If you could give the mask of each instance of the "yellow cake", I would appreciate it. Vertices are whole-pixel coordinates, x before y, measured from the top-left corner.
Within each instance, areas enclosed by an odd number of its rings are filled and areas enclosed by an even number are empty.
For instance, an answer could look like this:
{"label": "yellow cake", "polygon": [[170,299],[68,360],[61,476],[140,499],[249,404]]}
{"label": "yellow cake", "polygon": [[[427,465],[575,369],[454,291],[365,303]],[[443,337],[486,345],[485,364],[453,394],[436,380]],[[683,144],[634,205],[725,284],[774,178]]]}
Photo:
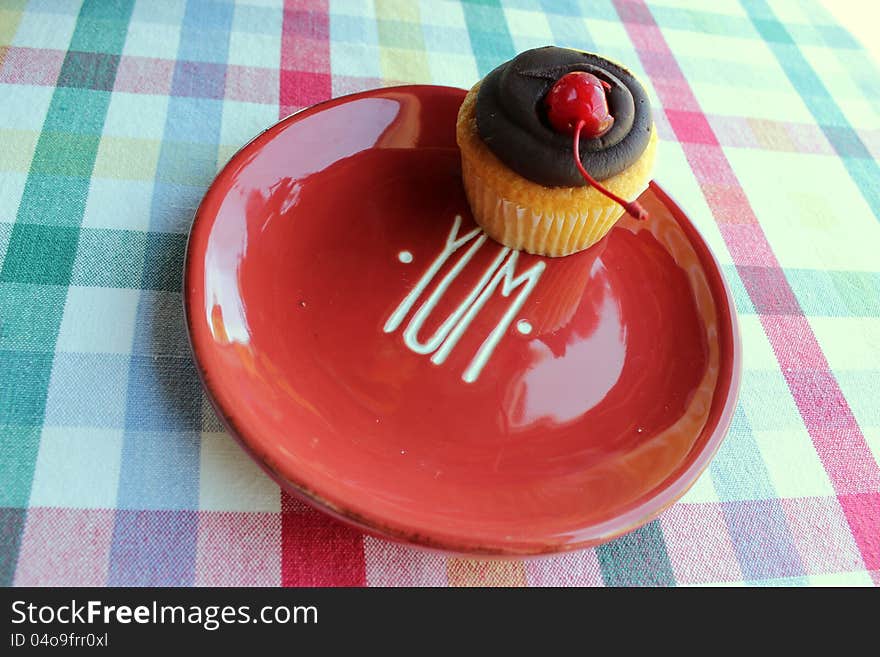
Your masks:
{"label": "yellow cake", "polygon": [[[457,142],[461,152],[463,184],[474,218],[490,237],[511,248],[547,256],[563,256],[586,249],[604,237],[624,211],[623,207],[587,184],[572,186],[551,186],[528,179],[503,162],[482,138],[477,123],[477,102],[482,80],[469,91],[459,111],[457,123]],[[619,172],[600,181],[605,188],[628,201],[635,200],[646,188],[651,178],[655,157],[657,136],[651,120],[646,146],[639,156]]]}

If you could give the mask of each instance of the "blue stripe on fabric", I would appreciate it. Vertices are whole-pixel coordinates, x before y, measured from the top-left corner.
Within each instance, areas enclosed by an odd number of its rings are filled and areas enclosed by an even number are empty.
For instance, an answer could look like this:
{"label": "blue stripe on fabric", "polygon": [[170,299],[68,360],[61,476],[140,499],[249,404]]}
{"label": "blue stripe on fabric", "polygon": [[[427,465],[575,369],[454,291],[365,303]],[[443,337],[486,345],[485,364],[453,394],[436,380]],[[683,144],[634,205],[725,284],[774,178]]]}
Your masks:
{"label": "blue stripe on fabric", "polygon": [[540,6],[541,10],[547,17],[549,21],[556,17],[578,17],[582,15],[582,8],[576,0],[540,0]]}
{"label": "blue stripe on fabric", "polygon": [[[880,168],[826,88],[790,37],[785,28],[777,19],[764,0],[740,0],[755,28],[767,44],[796,90],[839,155],[846,169],[877,220],[880,220]],[[829,126],[834,126],[834,130],[829,130]]]}
{"label": "blue stripe on fabric", "polygon": [[226,63],[228,56],[228,46],[234,8],[232,4],[216,2],[211,0],[188,0],[183,20],[180,43],[177,59],[184,60],[205,62]]}
{"label": "blue stripe on fabric", "polygon": [[780,500],[775,499],[765,500],[745,500],[729,502],[722,502],[721,507],[744,578],[748,582],[760,583],[766,580],[782,578],[805,578],[806,571],[795,546]]}
{"label": "blue stripe on fabric", "polygon": [[198,527],[198,512],[194,510],[182,511],[138,511],[121,509],[116,511],[113,541],[111,548],[107,586],[191,586],[195,579],[195,539]]}
{"label": "blue stripe on fabric", "polygon": [[746,580],[755,581],[783,577],[799,577],[806,574],[772,482],[742,406],[737,406],[728,435],[711,463],[710,470],[713,485],[721,501],[722,510],[739,563]]}
{"label": "blue stripe on fabric", "polygon": [[736,408],[728,434],[711,463],[710,470],[713,484],[721,501],[766,499],[774,497],[775,493],[773,485],[744,410],[740,403]]}
{"label": "blue stripe on fabric", "polygon": [[376,20],[360,16],[356,16],[338,13],[330,13],[329,17],[330,23],[330,37],[332,43],[346,42],[366,46],[378,46],[378,37]]}
{"label": "blue stripe on fabric", "polygon": [[[619,23],[620,19],[612,2],[609,0],[601,2],[587,2],[580,0],[580,11],[585,18],[609,21],[615,23]],[[552,8],[554,3],[553,0],[545,0],[547,2],[541,1],[546,7],[545,11],[555,13]]]}
{"label": "blue stripe on fabric", "polygon": [[[832,49],[846,73],[855,83],[861,92],[870,103],[875,112],[880,113],[880,69],[874,59],[854,37],[842,27],[836,23],[836,19],[819,0],[813,0],[805,3],[802,8],[813,24],[812,26],[820,36],[824,45]],[[852,44],[842,48],[841,42]]]}
{"label": "blue stripe on fabric", "polygon": [[[574,7],[571,12],[567,11],[563,14],[555,13],[546,13],[545,15],[552,32],[553,43],[562,46],[595,52],[597,48],[579,11]],[[544,1],[541,6],[545,6],[549,3]]]}
{"label": "blue stripe on fabric", "polygon": [[[196,549],[200,439],[203,395],[191,357],[186,349],[180,289],[166,292],[142,292],[138,303],[137,324],[128,376],[127,398],[116,517],[111,548],[110,585],[186,585],[194,582]],[[195,205],[215,172],[222,117],[222,101],[213,97],[170,97],[150,211],[150,231],[158,233],[178,233],[187,231]],[[227,3],[187,0],[177,60],[215,63],[203,68],[216,74],[227,62],[234,7]],[[144,265],[145,271],[163,267],[179,269],[182,263],[157,252]],[[216,90],[181,84],[188,93],[214,95]],[[161,279],[169,279],[175,272],[151,272]],[[178,66],[174,75],[191,73]]]}
{"label": "blue stripe on fabric", "polygon": [[[467,30],[462,28],[450,26],[424,24],[421,29],[426,51],[430,53],[453,53],[467,55],[471,54],[471,45]],[[331,27],[335,19],[331,14]]]}
{"label": "blue stripe on fabric", "polygon": [[200,443],[200,432],[147,432],[127,431],[125,437],[121,457],[120,481],[116,508],[132,510],[182,510],[198,508],[199,488],[198,464]]}
{"label": "blue stripe on fabric", "polygon": [[166,125],[163,138],[167,142],[202,144],[212,146],[216,151],[216,145],[219,141],[223,101],[211,98],[185,97],[170,97],[167,110],[169,119]]}

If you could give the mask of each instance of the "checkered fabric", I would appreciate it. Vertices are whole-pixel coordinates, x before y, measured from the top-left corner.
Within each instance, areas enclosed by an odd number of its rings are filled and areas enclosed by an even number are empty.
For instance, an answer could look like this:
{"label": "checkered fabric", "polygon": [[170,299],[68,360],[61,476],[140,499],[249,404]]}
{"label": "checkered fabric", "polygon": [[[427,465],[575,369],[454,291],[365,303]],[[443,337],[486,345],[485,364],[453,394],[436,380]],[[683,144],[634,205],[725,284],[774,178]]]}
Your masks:
{"label": "checkered fabric", "polygon": [[[235,4],[205,0],[0,0],[0,583],[10,585],[507,585],[880,584],[880,149],[880,75],[863,48],[815,2],[639,0],[549,1],[251,0]],[[685,207],[721,262],[740,314],[744,352],[743,388],[730,433],[711,466],[685,498],[644,528],[596,549],[536,560],[489,562],[426,553],[362,535],[283,495],[224,433],[197,380],[182,321],[181,269],[191,216],[212,177],[235,150],[260,130],[299,107],[354,91],[399,83],[433,83],[466,87],[521,50],[550,43],[596,51],[624,63],[643,79],[654,104],[660,143],[658,179]]]}

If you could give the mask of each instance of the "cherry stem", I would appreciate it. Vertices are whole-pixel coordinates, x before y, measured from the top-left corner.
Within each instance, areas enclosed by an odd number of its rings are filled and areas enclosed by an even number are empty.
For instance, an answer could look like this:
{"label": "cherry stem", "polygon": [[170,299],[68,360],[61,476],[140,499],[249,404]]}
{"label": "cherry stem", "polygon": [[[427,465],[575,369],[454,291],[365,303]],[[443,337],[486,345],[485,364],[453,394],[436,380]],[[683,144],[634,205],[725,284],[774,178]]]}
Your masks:
{"label": "cherry stem", "polygon": [[586,121],[580,120],[577,125],[574,132],[573,147],[573,151],[575,163],[578,169],[587,182],[598,191],[613,201],[621,205],[628,214],[639,220],[646,220],[649,216],[647,211],[636,201],[628,202],[604,187],[593,178],[586,170],[581,162],[579,150],[580,136],[581,132],[585,125]]}

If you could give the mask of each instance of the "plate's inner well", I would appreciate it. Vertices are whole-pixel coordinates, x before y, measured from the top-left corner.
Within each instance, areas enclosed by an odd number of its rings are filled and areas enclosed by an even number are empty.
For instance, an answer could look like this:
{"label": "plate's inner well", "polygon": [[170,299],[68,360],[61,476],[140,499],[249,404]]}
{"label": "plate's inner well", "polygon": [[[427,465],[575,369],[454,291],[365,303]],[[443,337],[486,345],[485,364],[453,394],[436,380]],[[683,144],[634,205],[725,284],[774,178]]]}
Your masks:
{"label": "plate's inner well", "polygon": [[547,544],[591,540],[676,481],[703,451],[717,426],[729,385],[731,339],[727,304],[717,307],[724,286],[696,232],[682,225],[652,189],[640,199],[652,217],[645,223],[624,217],[602,242],[580,254],[553,260],[510,251],[484,236],[472,221],[461,184],[458,152],[452,140],[456,104],[445,96],[431,104],[424,94],[385,92],[385,96],[350,100],[302,115],[260,137],[235,158],[203,205],[190,249],[190,324],[200,364],[219,407],[247,444],[272,470],[338,510],[375,528],[429,542],[448,540],[468,545]]}

